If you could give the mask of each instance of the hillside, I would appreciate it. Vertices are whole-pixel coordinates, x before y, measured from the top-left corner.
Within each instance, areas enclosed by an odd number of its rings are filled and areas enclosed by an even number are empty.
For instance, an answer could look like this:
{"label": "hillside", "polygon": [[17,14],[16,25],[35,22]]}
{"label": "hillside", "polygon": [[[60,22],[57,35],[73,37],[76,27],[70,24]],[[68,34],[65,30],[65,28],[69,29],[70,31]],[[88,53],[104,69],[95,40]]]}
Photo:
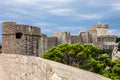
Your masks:
{"label": "hillside", "polygon": [[97,74],[90,72],[80,69],[69,66],[55,62],[48,60],[43,59],[41,58],[30,56],[26,56],[14,54],[0,54],[0,80],[109,80],[109,79]]}

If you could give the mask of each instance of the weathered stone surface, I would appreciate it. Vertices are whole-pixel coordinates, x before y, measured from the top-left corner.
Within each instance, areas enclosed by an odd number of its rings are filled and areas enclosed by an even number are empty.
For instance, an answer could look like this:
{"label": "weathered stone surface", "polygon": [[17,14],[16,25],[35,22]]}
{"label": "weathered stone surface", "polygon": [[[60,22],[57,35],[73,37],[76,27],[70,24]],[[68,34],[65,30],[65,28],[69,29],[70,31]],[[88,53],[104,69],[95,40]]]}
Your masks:
{"label": "weathered stone surface", "polygon": [[109,35],[108,32],[108,24],[99,24],[93,25],[93,27],[86,31],[80,32],[79,34],[75,35],[70,34],[70,32],[55,32],[53,36],[49,37],[46,35],[42,33],[41,34],[41,29],[37,27],[22,24],[18,24],[15,22],[3,22],[2,25],[2,52],[5,53],[7,53],[20,54],[37,56],[41,57],[44,53],[45,52],[52,47],[57,45],[59,44],[68,43],[72,44],[80,42],[85,44],[88,43],[93,44],[97,46],[102,49],[113,49],[113,48],[118,46],[118,44],[116,44],[116,36],[114,35]]}
{"label": "weathered stone surface", "polygon": [[55,62],[48,60],[43,59],[38,57],[29,56],[25,56],[16,54],[0,54],[0,80],[109,80],[109,79],[97,74],[83,70],[69,66]]}
{"label": "weathered stone surface", "polygon": [[40,35],[41,37],[41,29],[36,27],[22,24],[17,24],[14,22],[4,22],[2,25],[2,52],[5,53],[21,54],[21,53],[25,55],[30,55],[39,56],[39,47],[42,47],[40,46],[39,46],[39,42],[41,42],[40,38],[41,39]]}

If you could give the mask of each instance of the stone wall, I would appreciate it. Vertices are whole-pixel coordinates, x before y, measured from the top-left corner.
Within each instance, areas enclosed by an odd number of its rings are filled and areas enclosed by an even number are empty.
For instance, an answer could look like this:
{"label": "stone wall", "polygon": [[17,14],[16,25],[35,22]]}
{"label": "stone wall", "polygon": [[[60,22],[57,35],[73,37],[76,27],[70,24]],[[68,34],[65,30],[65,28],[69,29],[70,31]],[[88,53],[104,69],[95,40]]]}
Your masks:
{"label": "stone wall", "polygon": [[116,42],[115,44],[116,39],[115,35],[109,35],[108,32],[108,24],[99,24],[93,25],[93,27],[86,31],[80,33],[76,35],[71,35],[70,32],[55,32],[53,36],[49,37],[46,35],[41,33],[41,29],[37,27],[33,26],[26,25],[22,24],[17,24],[14,22],[4,22],[2,25],[2,52],[5,53],[9,53],[22,54],[27,55],[42,56],[46,51],[52,47],[57,45],[59,44],[68,43],[72,43],[72,44],[80,42],[83,43],[89,43],[97,45],[100,48],[113,48],[113,46],[117,46]]}
{"label": "stone wall", "polygon": [[58,44],[69,43],[70,43],[70,33],[68,32],[54,32],[54,36],[58,38]]}
{"label": "stone wall", "polygon": [[110,25],[106,24],[97,24],[93,26],[96,26],[97,34],[97,36],[102,35],[108,35],[108,26]]}
{"label": "stone wall", "polygon": [[97,31],[95,30],[89,30],[87,31],[89,34],[88,42],[91,43],[96,43],[97,41]]}
{"label": "stone wall", "polygon": [[101,36],[97,36],[97,42],[115,42],[116,40],[116,36],[114,35],[103,35]]}
{"label": "stone wall", "polygon": [[43,59],[38,57],[28,56],[19,55],[15,54],[0,54],[0,80],[111,80],[109,79],[98,74],[97,74],[90,72],[80,69],[66,65],[55,62],[48,60]]}
{"label": "stone wall", "polygon": [[49,49],[47,49],[48,42],[47,44],[48,40],[47,35],[43,34],[41,34],[41,37],[39,47],[40,48],[39,51],[40,56],[42,56],[44,52],[45,52]]}
{"label": "stone wall", "polygon": [[71,36],[71,40],[70,40],[72,44],[81,42],[80,36],[78,35],[71,35],[70,38]]}
{"label": "stone wall", "polygon": [[[10,52],[14,53],[14,46],[13,48],[14,42],[14,37],[16,36],[12,36],[16,33],[14,31],[16,23],[15,22],[9,23],[10,22],[6,23],[3,23],[2,26],[2,52],[5,53]],[[9,35],[8,36],[8,34],[9,34]],[[10,48],[10,46],[11,46],[11,47]]]}
{"label": "stone wall", "polygon": [[2,53],[2,45],[0,43],[0,53]]}
{"label": "stone wall", "polygon": [[47,44],[48,42],[47,47],[47,49],[49,49],[54,46],[57,46],[58,45],[58,41],[57,37],[49,37],[47,38],[48,40]]}
{"label": "stone wall", "polygon": [[37,56],[38,54],[38,46],[40,45],[38,45],[40,37],[40,29],[36,27],[30,26],[29,25],[17,24],[14,22],[4,22],[2,25],[2,49],[3,53],[10,53],[21,54],[21,53],[25,55],[33,55]]}
{"label": "stone wall", "polygon": [[80,38],[82,43],[88,43],[89,41],[89,34],[86,30],[86,32],[81,32],[80,34]]}
{"label": "stone wall", "polygon": [[95,43],[96,45],[97,46],[102,49],[114,49],[114,47],[118,47],[118,44],[116,42],[116,36],[114,35],[101,35],[97,36],[97,43]]}

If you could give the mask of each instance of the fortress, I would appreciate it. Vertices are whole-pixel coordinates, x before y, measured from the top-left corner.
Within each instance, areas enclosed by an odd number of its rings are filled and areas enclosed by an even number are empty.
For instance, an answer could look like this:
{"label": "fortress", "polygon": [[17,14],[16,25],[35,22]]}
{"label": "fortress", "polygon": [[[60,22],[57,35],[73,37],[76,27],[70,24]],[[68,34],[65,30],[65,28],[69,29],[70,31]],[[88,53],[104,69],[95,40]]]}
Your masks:
{"label": "fortress", "polygon": [[28,55],[41,56],[44,52],[50,48],[59,44],[68,43],[72,44],[80,42],[85,44],[88,43],[93,44],[97,46],[102,49],[113,49],[113,48],[118,46],[118,44],[116,42],[116,36],[114,35],[109,35],[108,33],[109,25],[107,24],[96,24],[92,26],[93,27],[88,30],[83,32],[81,32],[77,35],[73,35],[69,33],[71,32],[54,32],[54,35],[50,37],[46,35],[41,33],[41,29],[37,27],[21,24],[16,24],[16,22],[3,22],[2,27],[2,53],[11,53]]}

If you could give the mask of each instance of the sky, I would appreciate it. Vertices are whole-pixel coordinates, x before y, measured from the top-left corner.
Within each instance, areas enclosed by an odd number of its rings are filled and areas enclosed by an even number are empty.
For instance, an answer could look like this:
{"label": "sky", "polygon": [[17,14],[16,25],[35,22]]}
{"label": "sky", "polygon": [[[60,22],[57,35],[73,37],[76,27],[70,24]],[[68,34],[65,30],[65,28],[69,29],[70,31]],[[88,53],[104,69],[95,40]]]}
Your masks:
{"label": "sky", "polygon": [[[57,32],[60,31],[64,32],[66,31],[71,33],[72,34],[77,34],[81,31],[83,31],[87,30],[92,27],[93,24],[104,23],[102,24],[106,23],[109,24],[109,33],[112,34],[119,36],[120,36],[120,0],[0,0],[0,35],[2,32],[2,22],[16,22],[19,24],[25,24],[33,26],[37,26],[37,27],[41,28],[42,33],[49,35],[47,36],[52,36],[53,34],[53,32]],[[1,40],[1,35],[0,37],[0,42]]]}

